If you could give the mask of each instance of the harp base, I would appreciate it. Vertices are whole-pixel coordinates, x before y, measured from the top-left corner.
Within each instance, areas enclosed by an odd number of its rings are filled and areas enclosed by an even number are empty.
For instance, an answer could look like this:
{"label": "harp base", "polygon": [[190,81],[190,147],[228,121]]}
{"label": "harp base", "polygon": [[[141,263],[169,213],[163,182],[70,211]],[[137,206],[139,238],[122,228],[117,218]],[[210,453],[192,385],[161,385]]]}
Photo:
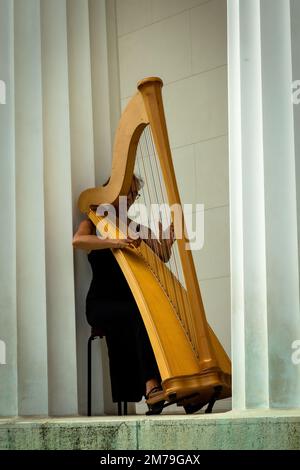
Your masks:
{"label": "harp base", "polygon": [[207,407],[205,410],[205,414],[211,413],[214,405],[216,401],[220,397],[222,390],[222,386],[215,386],[210,398],[207,398],[197,393],[185,397],[179,401],[176,399],[176,395],[175,393],[172,400],[166,403],[164,400],[154,403],[150,403],[147,400],[148,408],[149,408],[145,415],[156,415],[161,414],[164,408],[176,403],[178,407],[182,405],[187,415],[188,414],[192,414],[198,411],[207,405]]}
{"label": "harp base", "polygon": [[188,397],[194,396],[201,396],[207,403],[216,390],[220,390],[216,398],[217,399],[223,399],[231,396],[231,375],[224,373],[220,368],[216,367],[201,371],[197,374],[185,376],[171,377],[163,381],[162,386],[165,393],[165,399],[171,402],[184,400]]}
{"label": "harp base", "polygon": [[155,397],[146,400],[149,409],[146,415],[160,414],[164,408],[173,404],[177,404],[177,406],[182,406],[187,414],[195,413],[207,405],[205,413],[211,413],[216,400],[226,398],[231,396],[231,374],[225,374],[220,368],[216,367],[205,370],[197,374],[186,376],[171,377],[162,381],[162,392]]}

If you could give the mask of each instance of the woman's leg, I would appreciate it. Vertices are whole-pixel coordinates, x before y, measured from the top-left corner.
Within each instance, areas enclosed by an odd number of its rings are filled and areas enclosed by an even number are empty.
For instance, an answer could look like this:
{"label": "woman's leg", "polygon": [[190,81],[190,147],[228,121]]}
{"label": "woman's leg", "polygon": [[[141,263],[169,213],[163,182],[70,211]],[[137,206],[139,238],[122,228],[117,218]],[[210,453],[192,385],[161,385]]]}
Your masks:
{"label": "woman's leg", "polygon": [[139,311],[136,309],[134,313],[135,320],[136,326],[135,330],[136,332],[136,344],[138,360],[139,360],[141,373],[145,384],[145,394],[147,395],[152,388],[156,387],[160,387],[161,379],[159,371],[155,357],[147,332]]}
{"label": "woman's leg", "polygon": [[[155,387],[160,387],[161,379],[159,371],[150,341],[143,321],[140,313],[133,299],[129,301],[109,300],[107,301],[103,299],[101,301],[92,299],[87,302],[87,319],[90,325],[100,327],[106,336],[110,363],[112,385],[114,390],[120,389],[120,382],[126,381],[126,373],[130,383],[135,372],[136,378],[144,384],[144,395],[146,395]],[[135,380],[135,387],[138,381]]]}

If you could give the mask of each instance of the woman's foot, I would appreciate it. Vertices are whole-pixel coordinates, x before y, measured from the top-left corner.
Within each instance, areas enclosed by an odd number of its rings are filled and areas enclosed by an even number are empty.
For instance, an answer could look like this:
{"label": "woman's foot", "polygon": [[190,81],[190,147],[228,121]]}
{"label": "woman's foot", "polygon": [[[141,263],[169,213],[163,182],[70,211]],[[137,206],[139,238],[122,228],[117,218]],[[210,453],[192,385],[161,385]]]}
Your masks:
{"label": "woman's foot", "polygon": [[149,410],[146,414],[160,414],[164,406],[165,401],[165,397],[164,392],[159,381],[156,379],[150,379],[150,380],[146,382],[146,392],[145,394],[146,402],[148,406]]}
{"label": "woman's foot", "polygon": [[154,379],[149,379],[146,383],[146,391],[145,396],[147,400],[150,394],[162,389],[160,384],[156,378],[152,378]]}
{"label": "woman's foot", "polygon": [[163,390],[160,383],[155,379],[153,379],[146,382],[146,392],[145,396],[148,407],[148,412],[147,410],[146,415],[157,415],[161,413],[164,407],[165,401],[164,391]]}
{"label": "woman's foot", "polygon": [[148,411],[144,414],[149,415],[159,415],[163,411],[164,405],[164,400],[153,404],[152,405],[148,404]]}

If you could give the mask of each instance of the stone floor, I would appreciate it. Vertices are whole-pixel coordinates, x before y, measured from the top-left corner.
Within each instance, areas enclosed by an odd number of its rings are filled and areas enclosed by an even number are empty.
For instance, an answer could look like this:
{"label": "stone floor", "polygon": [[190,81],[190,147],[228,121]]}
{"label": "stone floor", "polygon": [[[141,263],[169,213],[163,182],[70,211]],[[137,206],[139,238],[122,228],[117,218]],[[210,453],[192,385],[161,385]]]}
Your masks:
{"label": "stone floor", "polygon": [[216,413],[209,415],[166,415],[149,417],[145,416],[108,417],[102,417],[28,418],[0,418],[0,449],[59,449],[87,449],[110,450],[116,449],[169,450],[242,449],[300,449],[300,410],[256,410],[242,412],[232,411],[225,413]]}

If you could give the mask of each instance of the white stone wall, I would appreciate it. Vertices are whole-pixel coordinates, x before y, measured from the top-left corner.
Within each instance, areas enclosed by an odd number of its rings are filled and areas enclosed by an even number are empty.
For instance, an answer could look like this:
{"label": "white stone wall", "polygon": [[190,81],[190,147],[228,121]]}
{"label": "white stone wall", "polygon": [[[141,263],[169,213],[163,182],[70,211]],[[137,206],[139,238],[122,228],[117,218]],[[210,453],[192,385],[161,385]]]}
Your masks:
{"label": "white stone wall", "polygon": [[137,81],[147,76],[160,76],[164,81],[163,95],[170,140],[177,179],[183,203],[203,203],[205,207],[205,241],[203,249],[193,253],[208,320],[230,355],[230,295],[228,161],[227,116],[227,65],[226,0],[116,0],[120,75],[120,88],[122,107],[127,103],[129,97],[134,93]]}

